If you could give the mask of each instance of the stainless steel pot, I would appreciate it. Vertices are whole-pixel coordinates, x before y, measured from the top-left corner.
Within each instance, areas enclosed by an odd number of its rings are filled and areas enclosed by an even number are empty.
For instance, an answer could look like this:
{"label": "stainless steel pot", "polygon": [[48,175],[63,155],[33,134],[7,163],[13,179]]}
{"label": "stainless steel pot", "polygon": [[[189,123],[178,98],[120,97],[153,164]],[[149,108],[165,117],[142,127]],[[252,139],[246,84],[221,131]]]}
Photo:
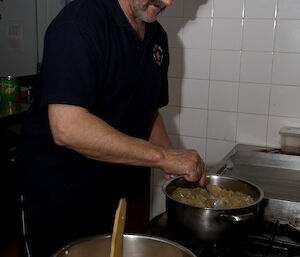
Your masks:
{"label": "stainless steel pot", "polygon": [[256,201],[251,205],[238,208],[205,208],[195,207],[178,201],[169,196],[178,187],[198,187],[199,183],[188,182],[182,177],[178,177],[167,181],[163,186],[163,191],[166,196],[166,207],[168,218],[175,226],[197,239],[211,241],[217,241],[231,237],[246,229],[249,224],[256,221],[260,214],[260,203],[264,196],[263,191],[257,186],[245,180],[237,178],[218,176],[207,176],[206,184],[216,185],[227,190],[238,191],[249,195]]}
{"label": "stainless steel pot", "polygon": [[[122,257],[190,257],[197,257],[191,251],[184,247],[176,243],[169,240],[157,237],[152,236],[140,235],[124,235],[123,248],[123,252]],[[72,243],[64,247],[56,252],[52,257],[109,257],[110,253],[111,235],[103,235],[101,236],[93,237],[80,240]]]}

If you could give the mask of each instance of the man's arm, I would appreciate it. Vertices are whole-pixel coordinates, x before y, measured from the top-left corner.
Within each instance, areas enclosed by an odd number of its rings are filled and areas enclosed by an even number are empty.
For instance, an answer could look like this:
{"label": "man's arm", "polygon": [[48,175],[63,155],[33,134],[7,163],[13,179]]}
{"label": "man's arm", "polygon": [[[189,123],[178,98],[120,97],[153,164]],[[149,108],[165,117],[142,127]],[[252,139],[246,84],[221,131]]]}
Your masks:
{"label": "man's arm", "polygon": [[104,121],[96,116],[90,113],[84,108],[78,106],[58,104],[50,104],[48,108],[49,122],[51,131],[54,141],[57,145],[64,146],[77,152],[91,159],[108,162],[150,167],[155,167],[160,168],[168,174],[179,174],[184,175],[187,180],[192,181],[200,180],[200,184],[204,183],[203,173],[205,173],[202,160],[195,150],[183,150],[167,149],[148,141],[126,135],[120,132],[112,127]]}
{"label": "man's arm", "polygon": [[[157,110],[154,116],[153,122],[151,128],[149,137],[149,141],[154,144],[157,145],[161,146],[168,150],[167,152],[169,153],[170,161],[171,162],[175,165],[175,164],[180,166],[180,162],[182,161],[182,158],[189,158],[190,152],[188,151],[194,151],[193,153],[197,155],[197,159],[201,170],[201,177],[200,182],[202,186],[205,181],[206,173],[206,168],[204,163],[200,156],[199,157],[198,153],[193,150],[179,150],[174,149],[167,133],[165,127],[162,116],[161,115],[158,110]],[[165,176],[168,180],[170,177],[168,173],[167,172]],[[185,154],[189,154],[186,157]]]}

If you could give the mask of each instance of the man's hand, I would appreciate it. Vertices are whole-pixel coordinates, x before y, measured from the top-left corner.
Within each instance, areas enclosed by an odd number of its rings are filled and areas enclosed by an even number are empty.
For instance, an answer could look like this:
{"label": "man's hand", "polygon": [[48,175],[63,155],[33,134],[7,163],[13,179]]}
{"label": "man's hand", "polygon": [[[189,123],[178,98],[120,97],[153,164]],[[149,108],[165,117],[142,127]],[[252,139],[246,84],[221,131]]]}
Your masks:
{"label": "man's hand", "polygon": [[206,167],[202,159],[199,154],[195,150],[175,149],[165,149],[165,157],[162,163],[161,167],[163,171],[170,175],[170,174],[179,175],[183,175],[187,181],[199,181],[199,183],[202,187],[204,185],[206,176]]}

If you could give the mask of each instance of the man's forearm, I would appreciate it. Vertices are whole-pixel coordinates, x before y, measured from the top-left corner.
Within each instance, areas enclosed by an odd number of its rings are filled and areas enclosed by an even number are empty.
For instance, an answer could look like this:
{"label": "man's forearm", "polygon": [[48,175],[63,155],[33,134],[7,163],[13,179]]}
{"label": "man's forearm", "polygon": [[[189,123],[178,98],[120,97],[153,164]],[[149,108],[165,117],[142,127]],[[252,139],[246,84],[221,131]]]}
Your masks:
{"label": "man's forearm", "polygon": [[160,114],[154,121],[150,135],[149,141],[133,137],[126,135],[115,129],[103,120],[92,114],[82,107],[67,105],[54,104],[48,106],[48,114],[50,127],[54,142],[58,145],[66,147],[79,153],[88,158],[100,161],[133,165],[137,166],[154,167],[161,169],[168,174],[174,174],[183,175],[189,181],[195,181],[200,180],[200,184],[203,185],[205,180],[205,166],[200,156],[195,150],[173,149],[166,133],[162,127],[163,123]]}

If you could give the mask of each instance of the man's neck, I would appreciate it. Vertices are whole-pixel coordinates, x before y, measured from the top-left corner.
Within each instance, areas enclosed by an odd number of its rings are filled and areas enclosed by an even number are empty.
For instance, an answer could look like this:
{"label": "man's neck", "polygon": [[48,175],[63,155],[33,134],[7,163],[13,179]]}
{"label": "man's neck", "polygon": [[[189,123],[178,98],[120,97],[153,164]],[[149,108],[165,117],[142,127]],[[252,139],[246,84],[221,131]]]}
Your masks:
{"label": "man's neck", "polygon": [[127,19],[131,25],[138,35],[141,40],[145,39],[144,38],[145,28],[145,23],[140,19],[133,16],[133,13],[130,4],[129,0],[118,0],[121,7]]}

